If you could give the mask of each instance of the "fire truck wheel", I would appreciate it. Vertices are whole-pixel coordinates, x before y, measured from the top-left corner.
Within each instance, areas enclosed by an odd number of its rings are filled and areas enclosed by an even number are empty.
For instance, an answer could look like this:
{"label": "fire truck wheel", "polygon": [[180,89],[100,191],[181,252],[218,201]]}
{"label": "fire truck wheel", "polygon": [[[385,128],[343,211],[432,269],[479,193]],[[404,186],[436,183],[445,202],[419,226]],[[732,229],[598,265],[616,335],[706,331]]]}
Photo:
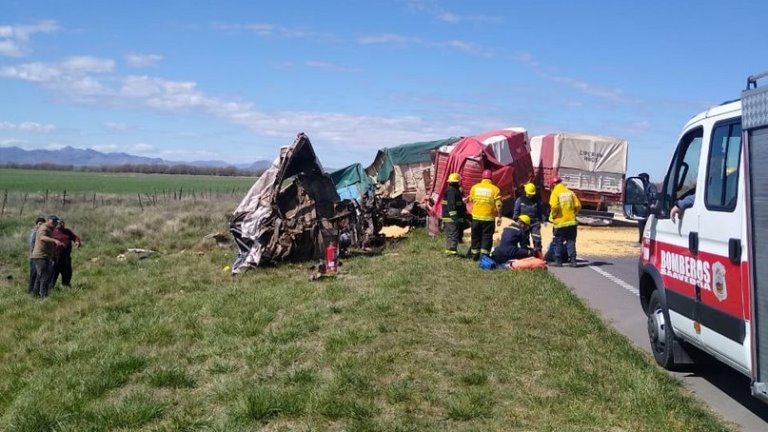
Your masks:
{"label": "fire truck wheel", "polygon": [[675,366],[673,352],[673,347],[674,335],[671,326],[668,322],[668,315],[661,303],[658,291],[654,291],[651,296],[649,302],[647,324],[650,343],[653,354],[655,359],[658,364],[666,369],[674,369]]}

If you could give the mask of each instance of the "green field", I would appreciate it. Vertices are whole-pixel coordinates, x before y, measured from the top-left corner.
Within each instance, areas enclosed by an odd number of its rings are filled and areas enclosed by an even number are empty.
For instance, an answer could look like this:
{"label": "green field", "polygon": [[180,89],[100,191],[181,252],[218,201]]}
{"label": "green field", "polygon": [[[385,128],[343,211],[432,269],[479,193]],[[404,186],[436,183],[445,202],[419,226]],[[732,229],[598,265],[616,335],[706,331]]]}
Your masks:
{"label": "green field", "polygon": [[0,192],[7,190],[11,192],[37,193],[46,191],[76,193],[88,192],[114,194],[135,193],[149,193],[175,190],[216,192],[247,191],[254,182],[255,178],[243,177],[152,174],[128,173],[103,173],[68,171],[31,170],[0,168]]}

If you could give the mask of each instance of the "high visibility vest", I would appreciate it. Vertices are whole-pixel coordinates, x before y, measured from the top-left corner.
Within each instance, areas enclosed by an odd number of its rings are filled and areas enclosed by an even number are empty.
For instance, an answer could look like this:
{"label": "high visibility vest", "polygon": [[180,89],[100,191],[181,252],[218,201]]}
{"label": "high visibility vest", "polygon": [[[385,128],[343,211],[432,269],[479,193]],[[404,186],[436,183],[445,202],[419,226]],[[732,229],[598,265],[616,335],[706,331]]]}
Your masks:
{"label": "high visibility vest", "polygon": [[581,203],[576,195],[562,183],[559,183],[553,188],[550,199],[550,207],[551,209],[549,219],[553,224],[555,228],[559,228],[577,225],[576,215],[581,210]]}
{"label": "high visibility vest", "polygon": [[488,221],[493,221],[500,212],[501,206],[501,194],[500,189],[496,186],[488,179],[484,179],[479,183],[475,184],[470,190],[469,199],[473,203],[472,214],[473,220]]}

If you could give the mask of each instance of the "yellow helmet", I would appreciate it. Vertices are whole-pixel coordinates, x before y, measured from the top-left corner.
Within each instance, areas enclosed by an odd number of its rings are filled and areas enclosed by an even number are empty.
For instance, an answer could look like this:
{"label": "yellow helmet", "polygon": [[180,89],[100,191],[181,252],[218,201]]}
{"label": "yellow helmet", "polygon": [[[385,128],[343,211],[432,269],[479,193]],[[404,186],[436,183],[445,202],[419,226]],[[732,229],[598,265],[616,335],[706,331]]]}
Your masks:
{"label": "yellow helmet", "polygon": [[449,183],[458,183],[461,181],[460,176],[459,174],[454,172],[449,175],[448,180]]}
{"label": "yellow helmet", "polygon": [[532,183],[526,183],[524,186],[525,194],[529,197],[533,197],[536,193],[536,186]]}
{"label": "yellow helmet", "polygon": [[531,220],[529,216],[523,214],[518,217],[518,221],[528,226],[530,226],[531,222]]}

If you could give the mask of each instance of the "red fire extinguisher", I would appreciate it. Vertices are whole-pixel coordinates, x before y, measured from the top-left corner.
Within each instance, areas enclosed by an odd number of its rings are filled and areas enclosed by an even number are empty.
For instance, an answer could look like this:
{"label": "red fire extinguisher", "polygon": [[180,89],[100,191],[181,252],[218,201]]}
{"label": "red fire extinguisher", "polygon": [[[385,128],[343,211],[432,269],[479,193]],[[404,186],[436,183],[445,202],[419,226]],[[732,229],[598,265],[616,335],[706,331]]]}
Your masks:
{"label": "red fire extinguisher", "polygon": [[337,250],[335,242],[331,242],[329,246],[327,247],[326,252],[326,268],[328,272],[335,272],[337,268]]}

